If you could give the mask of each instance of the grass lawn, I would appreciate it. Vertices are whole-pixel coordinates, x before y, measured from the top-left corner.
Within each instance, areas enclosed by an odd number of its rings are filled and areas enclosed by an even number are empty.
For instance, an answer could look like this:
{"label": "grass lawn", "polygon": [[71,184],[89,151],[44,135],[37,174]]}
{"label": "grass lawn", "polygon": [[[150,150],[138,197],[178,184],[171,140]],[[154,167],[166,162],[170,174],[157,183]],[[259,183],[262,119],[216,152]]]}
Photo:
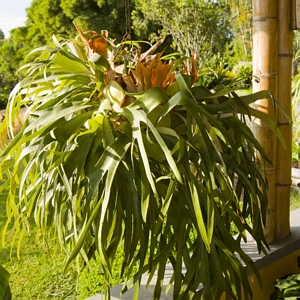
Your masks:
{"label": "grass lawn", "polygon": [[[97,260],[91,262],[91,268],[89,272],[85,270],[78,275],[74,266],[66,275],[62,275],[66,260],[66,256],[60,247],[53,233],[51,234],[47,244],[42,242],[41,237],[38,242],[35,241],[37,231],[33,230],[32,236],[25,236],[22,246],[20,260],[17,258],[16,247],[13,248],[10,260],[11,243],[8,237],[5,248],[0,243],[0,263],[10,272],[11,276],[10,284],[13,296],[13,299],[22,299],[26,300],[35,299],[84,299],[90,296],[94,295],[102,290],[102,276],[97,265]],[[0,229],[2,229],[6,221],[5,212],[5,192],[0,195]],[[300,197],[298,191],[292,190],[291,195],[291,210],[300,207]],[[122,256],[122,250],[120,250],[115,266],[115,284],[120,283],[119,275],[120,263]]]}
{"label": "grass lawn", "polygon": [[298,189],[293,188],[291,189],[290,198],[290,210],[294,210],[300,207],[300,191],[298,191]]}
{"label": "grass lawn", "polygon": [[[5,248],[0,244],[0,262],[11,274],[10,283],[13,296],[13,299],[76,299],[78,295],[76,289],[77,273],[71,269],[66,276],[61,275],[64,267],[66,257],[53,237],[50,241],[48,247],[42,243],[35,243],[36,232],[34,229],[31,237],[26,236],[23,242],[20,260],[17,258],[16,247],[14,247],[11,254],[11,242],[9,237],[6,238],[6,243]],[[5,212],[5,195],[0,193],[0,228],[2,229],[6,221]]]}
{"label": "grass lawn", "polygon": [[[13,299],[22,299],[26,300],[35,299],[84,299],[102,291],[102,286],[103,278],[98,267],[97,260],[91,261],[91,267],[89,271],[86,268],[79,276],[74,265],[65,276],[63,272],[67,257],[61,248],[53,232],[45,244],[40,236],[37,242],[37,229],[33,229],[31,236],[25,236],[20,253],[20,259],[18,259],[15,246],[11,253],[11,241],[8,235],[6,239],[6,244],[4,248],[0,241],[0,264],[4,266],[11,274],[10,283]],[[0,233],[6,222],[5,206],[6,194],[5,192],[0,195]],[[115,263],[114,270],[115,280],[112,284],[118,284],[122,280],[119,278],[121,261],[123,254],[122,249],[120,249]]]}

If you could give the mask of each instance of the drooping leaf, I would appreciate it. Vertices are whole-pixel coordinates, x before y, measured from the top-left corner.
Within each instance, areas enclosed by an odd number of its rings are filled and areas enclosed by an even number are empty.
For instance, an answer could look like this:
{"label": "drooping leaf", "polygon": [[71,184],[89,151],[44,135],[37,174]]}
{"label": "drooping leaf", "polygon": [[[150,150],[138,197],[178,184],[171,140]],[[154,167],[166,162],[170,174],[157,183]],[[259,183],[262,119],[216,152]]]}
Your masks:
{"label": "drooping leaf", "polygon": [[9,296],[10,292],[9,291],[9,281],[10,275],[8,271],[1,265],[0,266],[0,299],[8,300],[11,299],[11,296]]}
{"label": "drooping leaf", "polygon": [[[149,273],[149,281],[157,274],[153,297],[158,300],[161,295],[166,264],[170,263],[175,273],[170,279],[168,288],[173,287],[174,299],[191,299],[201,283],[204,287],[203,297],[210,299],[218,298],[224,290],[230,298],[250,299],[252,294],[246,275],[244,265],[259,278],[255,265],[239,246],[248,232],[257,243],[258,251],[265,251],[266,243],[262,229],[265,218],[267,199],[267,183],[261,169],[268,158],[248,127],[243,116],[254,116],[262,119],[283,140],[273,120],[249,106],[261,97],[268,97],[265,91],[252,96],[238,97],[238,85],[210,90],[203,86],[191,87],[197,75],[194,60],[191,72],[181,65],[186,57],[182,56],[175,62],[165,63],[166,59],[178,59],[178,54],[162,58],[161,54],[151,57],[159,42],[142,55],[136,47],[137,43],[115,45],[105,36],[92,33],[90,37],[79,30],[82,40],[71,40],[66,43],[53,39],[56,47],[44,49],[41,59],[27,65],[28,77],[13,89],[8,107],[8,120],[1,128],[1,136],[15,136],[13,125],[21,106],[29,105],[29,116],[20,131],[0,156],[0,177],[8,176],[8,180],[0,189],[11,186],[7,201],[7,222],[4,235],[13,221],[16,234],[25,234],[32,217],[45,233],[51,225],[55,225],[61,244],[70,250],[66,269],[79,254],[87,265],[96,251],[100,254],[99,268],[104,275],[105,295],[109,299],[113,265],[119,248],[124,249],[121,273],[125,291],[131,287],[135,287],[134,297],[138,300],[142,274]],[[230,230],[231,223],[237,228],[238,237],[233,239]],[[20,248],[22,242],[14,236],[14,240]],[[175,73],[176,68],[184,71]]]}

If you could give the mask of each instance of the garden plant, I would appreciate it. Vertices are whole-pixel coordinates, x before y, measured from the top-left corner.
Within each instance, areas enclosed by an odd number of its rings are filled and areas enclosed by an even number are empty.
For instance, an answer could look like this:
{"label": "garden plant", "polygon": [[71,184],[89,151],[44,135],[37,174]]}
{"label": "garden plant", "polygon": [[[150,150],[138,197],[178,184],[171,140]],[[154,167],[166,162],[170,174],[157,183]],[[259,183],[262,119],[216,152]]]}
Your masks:
{"label": "garden plant", "polygon": [[[247,270],[259,276],[253,261],[240,247],[242,240],[247,241],[246,232],[255,239],[259,251],[266,252],[267,245],[263,232],[267,202],[267,183],[262,169],[268,158],[247,125],[248,119],[260,118],[273,129],[284,145],[282,137],[271,118],[250,106],[257,100],[272,97],[267,91],[238,97],[238,82],[209,89],[197,84],[198,72],[194,57],[187,58],[177,53],[166,55],[158,50],[162,40],[142,53],[141,43],[126,41],[116,45],[105,30],[99,34],[93,31],[83,32],[77,27],[79,34],[75,39],[66,40],[53,38],[53,44],[33,51],[41,54],[38,58],[24,66],[25,79],[19,82],[10,95],[6,117],[1,126],[1,144],[6,146],[0,158],[0,176],[8,176],[1,189],[9,187],[7,202],[7,224],[2,234],[5,238],[9,224],[13,224],[14,235],[20,250],[24,234],[30,233],[30,222],[33,218],[45,238],[50,225],[54,225],[59,239],[68,254],[66,271],[75,259],[87,267],[97,251],[99,255],[99,267],[104,274],[107,300],[109,300],[113,265],[118,247],[122,246],[124,250],[121,274],[124,283],[122,293],[134,287],[134,298],[138,299],[142,274],[149,273],[149,282],[156,272],[156,284],[152,294],[154,299],[160,299],[166,265],[170,263],[174,272],[167,289],[173,289],[173,299],[192,299],[201,283],[203,287],[202,299],[219,299],[224,291],[230,299],[252,298],[252,293],[247,277]],[[18,132],[13,128],[21,107],[28,107],[26,121]],[[238,235],[234,237],[229,233],[232,223],[237,227]]]}
{"label": "garden plant", "polygon": [[291,274],[285,278],[279,279],[276,280],[275,287],[275,291],[271,294],[270,299],[271,300],[278,300],[283,299],[296,300],[300,299],[300,274]]}
{"label": "garden plant", "polygon": [[0,266],[0,299],[6,300],[10,300],[11,298],[11,294],[9,284],[9,279],[10,275],[8,271],[1,265]]}
{"label": "garden plant", "polygon": [[[293,273],[295,274],[290,274],[282,278],[276,280],[275,284],[274,285],[275,289],[273,293],[270,296],[270,300],[277,300],[284,299],[295,300],[300,299],[300,274],[298,273]],[[298,265],[298,269],[300,266],[300,256],[298,256],[297,259]]]}

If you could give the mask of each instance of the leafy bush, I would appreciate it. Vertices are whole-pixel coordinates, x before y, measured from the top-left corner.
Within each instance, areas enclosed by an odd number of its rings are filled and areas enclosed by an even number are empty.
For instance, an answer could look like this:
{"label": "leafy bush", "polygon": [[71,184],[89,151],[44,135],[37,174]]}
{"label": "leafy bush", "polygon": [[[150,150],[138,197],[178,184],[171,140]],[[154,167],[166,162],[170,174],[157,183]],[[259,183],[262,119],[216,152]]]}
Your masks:
{"label": "leafy bush", "polygon": [[[280,279],[277,279],[274,285],[275,289],[275,291],[271,294],[270,299],[271,300],[279,300],[284,299],[295,300],[300,299],[300,274],[292,274]],[[298,266],[300,266],[300,257],[298,257]]]}
{"label": "leafy bush", "polygon": [[196,85],[201,85],[206,87],[210,89],[214,88],[219,85],[227,86],[228,85],[234,81],[234,76],[232,72],[230,70],[227,61],[219,54],[214,54],[214,55],[210,57],[205,61],[204,66],[200,72],[199,77],[196,83]]}
{"label": "leafy bush", "polygon": [[234,66],[233,69],[233,73],[235,77],[235,80],[240,82],[240,84],[246,87],[251,87],[252,83],[253,73],[252,66],[252,62],[248,62],[244,61],[246,62],[241,62]]}
{"label": "leafy bush", "polygon": [[293,274],[281,279],[277,279],[275,285],[275,290],[273,294],[271,295],[270,300],[275,300],[284,299],[295,300],[300,299],[300,274]]}

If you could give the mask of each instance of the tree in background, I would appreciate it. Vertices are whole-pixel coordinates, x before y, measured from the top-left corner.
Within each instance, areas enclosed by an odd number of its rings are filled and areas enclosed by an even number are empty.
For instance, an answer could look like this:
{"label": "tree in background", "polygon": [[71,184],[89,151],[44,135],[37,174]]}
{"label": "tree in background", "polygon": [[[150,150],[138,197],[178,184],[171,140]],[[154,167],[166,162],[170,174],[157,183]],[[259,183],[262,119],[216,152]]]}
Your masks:
{"label": "tree in background", "polygon": [[45,0],[33,0],[32,4],[27,10],[27,20],[25,26],[13,29],[9,38],[5,41],[3,31],[0,32],[0,84],[1,88],[0,93],[0,101],[6,102],[9,94],[13,87],[20,79],[21,74],[17,75],[16,72],[25,62],[25,58],[32,49],[43,46],[52,41],[52,36],[55,32],[55,35],[63,38],[67,38],[75,35],[76,30],[73,24],[73,20],[83,28],[99,31],[103,29],[108,30],[110,36],[114,36],[120,42],[126,32],[125,19],[125,5],[124,1],[117,2],[109,0],[88,1]]}
{"label": "tree in background", "polygon": [[99,0],[89,1],[85,0],[81,1],[75,0],[61,0],[61,6],[64,12],[69,18],[73,20],[82,28],[86,28],[97,31],[106,30],[108,31],[110,36],[114,36],[118,42],[122,42],[121,41],[126,31],[125,8],[125,1],[103,0]]}
{"label": "tree in background", "polygon": [[22,77],[17,72],[21,64],[25,62],[25,57],[29,52],[26,39],[27,29],[26,27],[20,27],[13,29],[11,35],[15,38],[10,38],[6,40],[0,40],[0,107],[5,108],[8,97],[12,89]]}
{"label": "tree in background", "polygon": [[160,29],[153,32],[148,38],[152,41],[156,40],[164,36],[172,37],[173,47],[190,58],[194,50],[196,52],[200,68],[206,70],[199,79],[199,84],[204,84],[208,87],[214,86],[218,84],[226,85],[236,79],[240,81],[242,85],[249,87],[252,81],[252,67],[248,64],[251,59],[251,28],[252,24],[251,5],[251,0],[241,0],[243,1],[231,0],[208,1],[200,0],[165,1],[159,0],[136,0],[136,6],[143,14],[139,16],[132,14],[133,24],[135,29],[141,31],[147,27],[149,21],[161,26]]}
{"label": "tree in background", "polygon": [[21,73],[17,73],[18,69],[26,62],[26,57],[33,48],[43,46],[50,41],[53,34],[56,33],[63,37],[68,37],[70,33],[74,33],[75,29],[73,29],[72,20],[65,15],[60,7],[60,0],[34,0],[31,5],[27,10],[27,18],[26,25],[24,26],[13,29],[9,38],[0,44],[0,83],[1,87],[0,94],[0,100],[2,104],[6,102],[11,90],[22,77]]}
{"label": "tree in background", "polygon": [[229,46],[230,51],[228,59],[231,65],[237,64],[238,62],[251,60],[252,52],[252,4],[251,0],[225,0],[230,7],[230,24],[233,36]]}
{"label": "tree in background", "polygon": [[61,37],[66,38],[75,33],[75,29],[72,23],[72,19],[65,12],[61,5],[62,0],[33,0],[32,4],[27,10],[27,19],[26,26],[28,29],[27,38],[30,45],[30,49],[32,49],[32,46],[37,47],[44,45],[47,43],[52,41],[52,35],[54,34]]}
{"label": "tree in background", "polygon": [[[219,68],[219,57],[225,57],[221,69],[226,68],[230,70],[237,62],[247,60],[251,54],[250,38],[251,34],[251,5],[250,0],[224,0],[209,2],[202,0],[195,1],[189,0],[175,1],[149,0],[131,0],[130,7],[131,39],[136,40],[155,41],[163,36],[167,37],[164,46],[171,45],[187,56],[191,56],[193,49],[197,52],[200,66],[206,65],[213,69]],[[9,92],[18,80],[16,72],[25,62],[25,58],[31,49],[39,47],[51,42],[53,34],[60,37],[67,38],[75,35],[75,28],[72,23],[73,19],[82,29],[89,29],[97,31],[106,30],[116,39],[116,43],[121,42],[126,32],[126,1],[100,0],[91,1],[83,0],[78,1],[72,0],[34,0],[27,11],[27,18],[26,25],[12,30],[10,37],[0,43],[0,53],[1,99],[7,100]]]}
{"label": "tree in background", "polygon": [[4,40],[5,38],[5,36],[2,30],[0,28],[0,41]]}
{"label": "tree in background", "polygon": [[[138,0],[136,6],[144,13],[144,18],[162,26],[162,28],[159,32],[160,36],[164,36],[171,35],[173,40],[173,45],[175,49],[189,57],[192,55],[192,51],[196,51],[199,62],[204,62],[207,57],[216,53],[224,51],[226,43],[231,39],[231,30],[229,26],[229,7],[226,3],[220,2],[209,2],[202,0],[197,1],[187,0],[179,1],[173,0],[169,1],[157,0]],[[150,39],[158,38],[155,34],[151,34]]]}

